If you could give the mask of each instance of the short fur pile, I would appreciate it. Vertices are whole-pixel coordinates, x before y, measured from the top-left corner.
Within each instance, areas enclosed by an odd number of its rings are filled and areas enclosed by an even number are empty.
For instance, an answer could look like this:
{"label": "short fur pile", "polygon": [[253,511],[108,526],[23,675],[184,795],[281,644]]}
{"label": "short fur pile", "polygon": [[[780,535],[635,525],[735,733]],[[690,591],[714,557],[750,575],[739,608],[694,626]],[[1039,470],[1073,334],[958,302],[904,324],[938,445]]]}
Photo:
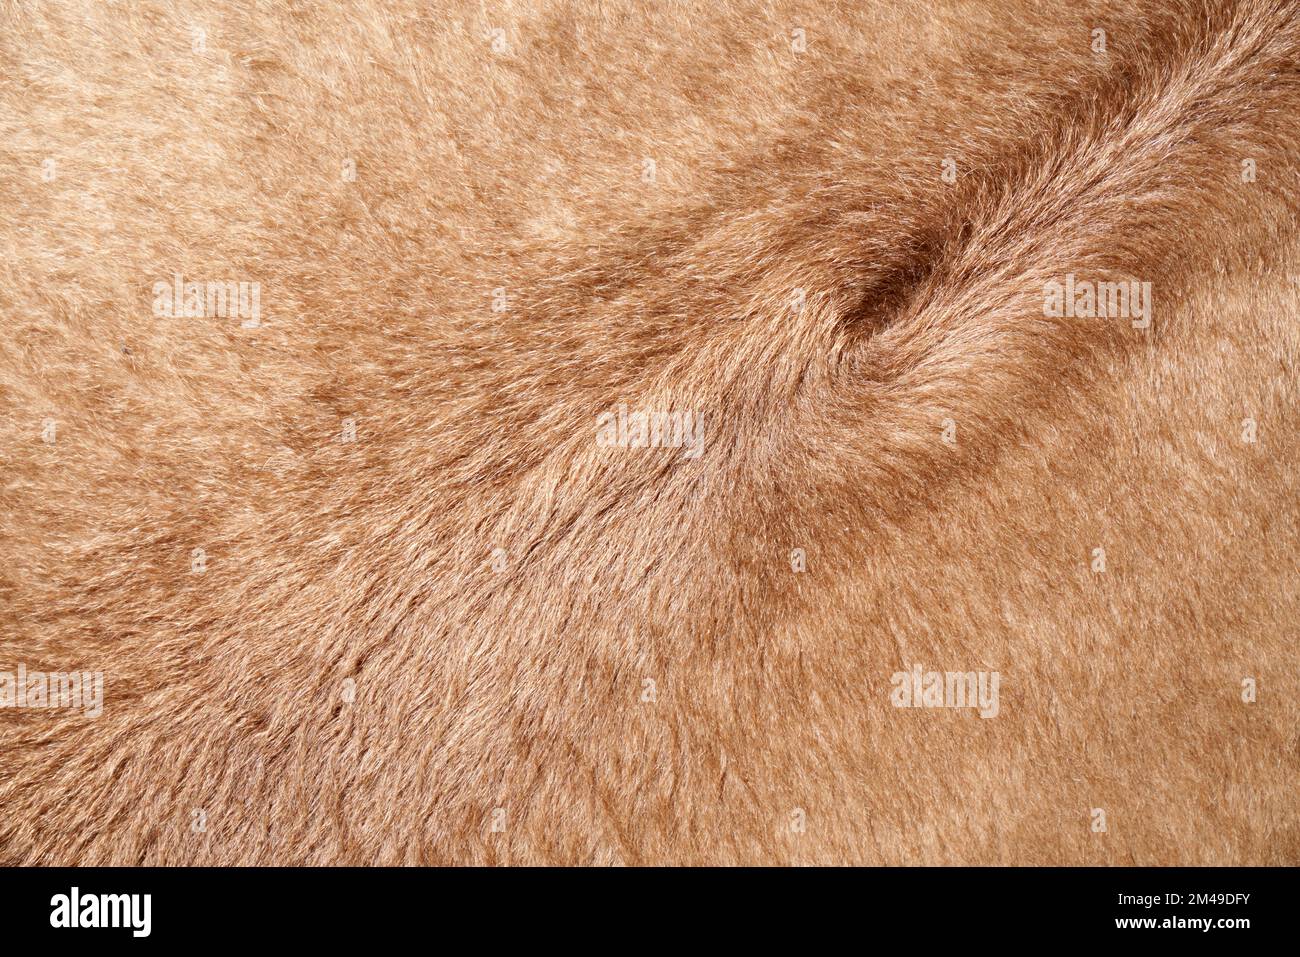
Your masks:
{"label": "short fur pile", "polygon": [[[946,4],[778,2],[313,3],[60,0],[0,6],[0,666],[104,672],[104,714],[0,709],[0,862],[49,864],[736,863],[1238,864],[1300,862],[1297,620],[1300,298],[1300,6],[1291,0],[962,0]],[[1002,674],[999,715],[893,708],[890,675],[914,665]],[[1043,285],[1066,274],[1152,283],[1152,324],[1044,316]],[[619,406],[701,412],[704,454],[599,446],[596,417]],[[155,316],[152,286],[175,276],[261,283],[262,321]]]}

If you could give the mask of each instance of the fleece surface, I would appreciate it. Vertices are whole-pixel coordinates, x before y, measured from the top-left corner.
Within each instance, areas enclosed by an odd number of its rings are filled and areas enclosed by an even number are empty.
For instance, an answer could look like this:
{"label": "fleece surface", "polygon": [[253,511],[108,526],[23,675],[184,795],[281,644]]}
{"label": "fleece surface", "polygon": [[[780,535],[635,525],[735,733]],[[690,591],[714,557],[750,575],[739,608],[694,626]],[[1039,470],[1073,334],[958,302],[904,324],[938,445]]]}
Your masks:
{"label": "fleece surface", "polygon": [[[0,863],[1300,864],[1297,596],[1300,437],[1300,6],[1290,0],[1057,0],[422,3],[58,1],[0,6]],[[981,707],[937,707],[967,686]]]}

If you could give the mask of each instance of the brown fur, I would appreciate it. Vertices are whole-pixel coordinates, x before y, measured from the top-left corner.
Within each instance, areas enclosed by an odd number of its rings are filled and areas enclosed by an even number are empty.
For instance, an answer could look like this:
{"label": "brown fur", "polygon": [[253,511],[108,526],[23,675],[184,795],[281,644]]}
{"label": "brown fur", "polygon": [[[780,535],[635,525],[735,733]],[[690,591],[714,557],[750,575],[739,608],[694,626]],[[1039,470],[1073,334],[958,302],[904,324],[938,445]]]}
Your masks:
{"label": "brown fur", "polygon": [[[787,2],[434,4],[55,2],[0,13],[0,299],[8,330],[0,349],[0,665],[104,671],[104,714],[0,709],[0,861],[12,863],[1298,863],[1297,604],[1300,9],[1292,0],[965,0],[948,4]],[[912,666],[1002,673],[999,716],[891,708],[890,674]],[[1153,324],[1044,316],[1043,283],[1066,273],[1153,283]],[[704,413],[704,454],[598,446],[596,418],[618,404]],[[261,282],[263,322],[154,316],[152,286],[175,275]],[[1242,702],[1242,678],[1258,679],[1259,700]]]}

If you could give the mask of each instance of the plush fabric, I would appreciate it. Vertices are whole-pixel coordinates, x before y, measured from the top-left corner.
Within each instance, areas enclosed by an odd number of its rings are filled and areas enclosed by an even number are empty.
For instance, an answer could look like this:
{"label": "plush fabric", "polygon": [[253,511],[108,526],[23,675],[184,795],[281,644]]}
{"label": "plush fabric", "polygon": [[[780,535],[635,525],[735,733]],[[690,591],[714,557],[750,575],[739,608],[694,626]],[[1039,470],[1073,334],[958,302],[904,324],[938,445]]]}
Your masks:
{"label": "plush fabric", "polygon": [[[1292,0],[980,0],[872,2],[227,2],[55,0],[0,9],[0,672],[102,674],[102,708],[0,707],[0,861],[5,863],[1300,864],[1297,620],[1300,298],[1300,6]],[[928,672],[998,674],[996,708],[927,707]]]}

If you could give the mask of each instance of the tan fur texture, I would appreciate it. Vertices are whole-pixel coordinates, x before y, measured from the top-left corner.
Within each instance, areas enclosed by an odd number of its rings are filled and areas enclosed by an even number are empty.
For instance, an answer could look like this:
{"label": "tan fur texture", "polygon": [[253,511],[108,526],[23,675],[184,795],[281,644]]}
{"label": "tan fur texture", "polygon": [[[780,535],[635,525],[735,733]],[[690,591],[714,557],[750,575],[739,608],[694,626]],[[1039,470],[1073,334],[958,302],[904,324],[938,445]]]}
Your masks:
{"label": "tan fur texture", "polygon": [[[0,668],[103,671],[104,711],[0,708],[0,862],[54,864],[733,863],[1300,864],[1297,620],[1300,463],[1300,6],[1292,0],[1010,0],[664,3],[635,0],[477,4],[53,0],[0,6],[0,475]],[[890,676],[913,667],[1000,672],[999,714],[893,707]],[[1151,323],[1045,315],[1044,286],[1065,274],[1152,284]],[[600,445],[597,417],[621,405],[701,415],[703,452]],[[184,279],[260,283],[262,319],[157,315],[155,285]]]}

